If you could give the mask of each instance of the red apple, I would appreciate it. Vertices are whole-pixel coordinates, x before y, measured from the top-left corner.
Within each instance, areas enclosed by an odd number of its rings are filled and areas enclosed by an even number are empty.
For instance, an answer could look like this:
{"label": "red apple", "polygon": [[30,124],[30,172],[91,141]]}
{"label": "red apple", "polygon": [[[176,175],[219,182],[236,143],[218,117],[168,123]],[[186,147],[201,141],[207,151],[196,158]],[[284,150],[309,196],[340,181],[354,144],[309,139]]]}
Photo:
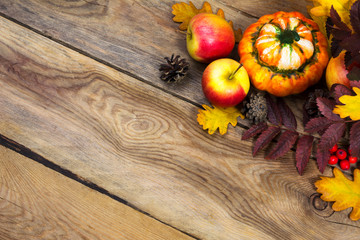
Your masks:
{"label": "red apple", "polygon": [[232,59],[226,58],[222,58],[214,61],[207,66],[203,74],[202,79],[202,87],[204,94],[209,101],[214,105],[220,107],[231,107],[236,105],[240,103],[246,96],[248,92],[250,87],[250,83],[249,78],[247,72],[243,66],[238,62]]}
{"label": "red apple", "polygon": [[326,71],[326,83],[329,90],[333,84],[342,84],[350,88],[350,81],[347,77],[348,71],[345,66],[344,58],[345,56],[345,51],[343,51],[335,58],[331,58],[328,64]]}
{"label": "red apple", "polygon": [[235,38],[234,34],[233,29],[229,23],[223,18],[214,14],[208,13],[200,13],[193,17],[189,23],[187,31],[187,49],[190,56],[194,59],[200,62],[208,63],[216,59],[222,58],[228,56],[234,48],[235,42]]}

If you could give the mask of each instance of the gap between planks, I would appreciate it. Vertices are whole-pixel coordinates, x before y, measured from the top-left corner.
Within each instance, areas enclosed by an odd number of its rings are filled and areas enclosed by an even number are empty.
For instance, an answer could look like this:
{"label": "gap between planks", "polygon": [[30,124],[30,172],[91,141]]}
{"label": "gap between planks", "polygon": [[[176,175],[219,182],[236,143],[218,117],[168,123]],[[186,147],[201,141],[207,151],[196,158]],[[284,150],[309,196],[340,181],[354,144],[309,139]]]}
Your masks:
{"label": "gap between planks", "polygon": [[175,230],[180,232],[194,239],[198,239],[198,238],[171,225],[158,219],[150,214],[138,208],[127,201],[111,193],[110,192],[94,183],[87,180],[70,171],[70,170],[65,169],[34,152],[28,148],[0,134],[0,146],[3,146],[16,152],[29,159],[31,159],[54,171],[83,185],[95,191],[105,195],[116,201],[129,207],[161,223],[174,229]]}

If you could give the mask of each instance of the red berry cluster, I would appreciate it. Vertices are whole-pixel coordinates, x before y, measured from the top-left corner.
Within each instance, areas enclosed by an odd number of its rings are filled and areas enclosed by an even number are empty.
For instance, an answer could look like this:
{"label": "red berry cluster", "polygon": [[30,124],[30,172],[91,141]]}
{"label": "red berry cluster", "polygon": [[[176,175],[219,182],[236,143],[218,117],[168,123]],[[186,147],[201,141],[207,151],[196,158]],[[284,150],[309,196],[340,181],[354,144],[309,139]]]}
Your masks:
{"label": "red berry cluster", "polygon": [[349,150],[348,152],[345,150],[341,148],[340,149],[336,143],[329,151],[330,151],[331,155],[328,162],[330,165],[334,165],[338,163],[339,161],[339,165],[342,170],[349,170],[350,168],[350,164],[355,164],[358,160],[358,158],[356,157],[351,156],[351,151]]}

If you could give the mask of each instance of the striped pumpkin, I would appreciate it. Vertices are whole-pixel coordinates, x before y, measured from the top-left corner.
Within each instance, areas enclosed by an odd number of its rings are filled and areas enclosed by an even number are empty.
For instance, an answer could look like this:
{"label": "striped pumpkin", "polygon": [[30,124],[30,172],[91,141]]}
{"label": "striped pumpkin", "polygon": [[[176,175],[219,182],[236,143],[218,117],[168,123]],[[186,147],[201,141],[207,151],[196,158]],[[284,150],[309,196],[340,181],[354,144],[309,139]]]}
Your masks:
{"label": "striped pumpkin", "polygon": [[316,23],[298,12],[278,12],[274,14],[261,17],[258,21],[247,28],[240,43],[238,48],[241,62],[247,71],[252,83],[257,89],[267,91],[272,94],[280,97],[299,93],[319,81],[328,62],[329,58],[327,50],[327,41],[320,31]]}

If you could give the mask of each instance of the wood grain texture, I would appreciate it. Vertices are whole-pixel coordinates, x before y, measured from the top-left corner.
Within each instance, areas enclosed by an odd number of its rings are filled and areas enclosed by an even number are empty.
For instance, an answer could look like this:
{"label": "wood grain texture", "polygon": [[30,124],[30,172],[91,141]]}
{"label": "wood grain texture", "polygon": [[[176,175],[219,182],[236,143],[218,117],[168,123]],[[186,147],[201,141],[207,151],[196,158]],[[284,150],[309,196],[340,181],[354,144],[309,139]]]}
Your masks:
{"label": "wood grain texture", "polygon": [[80,239],[127,239],[131,240],[140,239],[194,239],[133,209],[89,188],[54,171],[36,162],[10,150],[0,146],[0,239],[14,240],[27,239],[69,239],[73,240]]}
{"label": "wood grain texture", "polygon": [[[73,1],[37,0],[26,1],[16,0],[11,1],[0,0],[0,12],[38,30],[47,36],[59,40],[113,65],[146,81],[167,91],[199,104],[207,103],[201,90],[201,79],[202,73],[206,66],[191,59],[186,50],[186,35],[178,31],[178,24],[172,21],[172,4],[182,1],[141,0],[136,1],[124,0],[120,1],[114,0],[94,0],[90,1],[80,0]],[[240,27],[243,31],[252,23],[256,22],[258,17],[281,10],[288,11],[296,10],[306,13],[306,0],[262,1],[257,0],[233,1],[227,0],[225,1],[209,1],[215,11],[220,8],[224,10],[226,18],[233,21],[236,27]],[[171,56],[172,52],[188,59],[191,65],[188,78],[182,84],[165,84],[159,78],[159,65],[164,62],[164,57]],[[237,44],[231,57],[238,59]],[[200,0],[193,1],[197,7],[201,7],[204,1]]]}
{"label": "wood grain texture", "polygon": [[319,175],[314,162],[310,163],[303,177],[298,176],[295,169],[294,157],[290,154],[280,160],[270,161],[263,159],[263,152],[253,159],[250,155],[252,142],[240,140],[242,128],[231,128],[228,134],[209,136],[196,122],[197,107],[141,82],[51,41],[0,17],[0,133],[18,142],[66,169],[100,186],[164,222],[202,239],[347,239],[356,238],[360,232],[359,223],[348,222],[346,212],[332,214],[332,223],[312,209],[310,198],[315,191],[313,184]]}

